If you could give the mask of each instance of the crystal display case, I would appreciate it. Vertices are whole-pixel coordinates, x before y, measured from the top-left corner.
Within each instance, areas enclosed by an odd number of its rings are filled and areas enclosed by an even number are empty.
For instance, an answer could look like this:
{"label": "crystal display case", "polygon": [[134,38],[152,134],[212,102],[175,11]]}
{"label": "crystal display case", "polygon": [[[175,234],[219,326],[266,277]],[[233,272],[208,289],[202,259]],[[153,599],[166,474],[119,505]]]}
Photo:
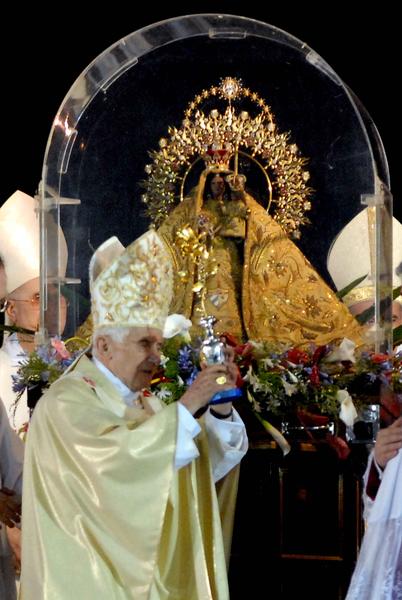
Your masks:
{"label": "crystal display case", "polygon": [[[155,207],[155,199],[168,197],[176,203],[190,188],[200,170],[201,151],[193,148],[174,170],[159,181],[155,171],[155,153],[163,152],[163,141],[173,142],[169,127],[180,129],[186,109],[213,111],[219,95],[216,89],[227,78],[240,82],[243,91],[238,111],[239,121],[245,113],[255,120],[260,114],[272,118],[263,131],[251,131],[251,142],[244,134],[236,159],[258,201],[282,224],[287,220],[292,238],[323,279],[335,287],[327,269],[327,256],[333,241],[346,225],[367,206],[371,207],[373,228],[370,237],[370,275],[373,281],[376,304],[373,343],[383,347],[389,345],[391,336],[390,311],[392,227],[392,210],[386,158],[376,129],[360,102],[325,61],[306,44],[273,26],[240,16],[205,14],[179,17],[148,26],[121,39],[97,57],[71,86],[53,122],[45,154],[41,185],[42,241],[42,293],[45,299],[41,319],[41,338],[62,333],[64,322],[58,298],[60,294],[68,297],[69,305],[64,335],[72,336],[89,315],[88,265],[93,250],[111,235],[116,235],[126,245],[146,230],[164,202]],[[63,240],[54,223],[60,224],[67,242],[68,262],[64,273]],[[143,201],[144,195],[152,196],[154,213]],[[245,111],[240,104],[245,99],[253,105]],[[269,126],[274,129],[274,141],[269,139]],[[356,258],[361,249],[356,238]],[[287,209],[291,198],[293,214]],[[268,144],[275,150],[269,155]]]}

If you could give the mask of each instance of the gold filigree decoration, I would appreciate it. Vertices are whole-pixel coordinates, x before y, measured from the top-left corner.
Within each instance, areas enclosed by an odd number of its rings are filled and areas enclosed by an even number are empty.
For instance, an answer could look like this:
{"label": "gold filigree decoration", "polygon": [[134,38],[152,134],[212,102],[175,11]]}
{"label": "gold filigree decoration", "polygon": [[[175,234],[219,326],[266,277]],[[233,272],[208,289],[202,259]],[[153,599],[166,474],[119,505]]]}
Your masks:
{"label": "gold filigree decoration", "polygon": [[[309,198],[313,190],[307,185],[310,175],[306,169],[307,159],[301,156],[297,146],[290,141],[290,132],[281,133],[277,129],[271,109],[259,95],[243,85],[240,80],[226,76],[219,85],[204,90],[192,100],[185,111],[184,119],[180,127],[168,127],[168,136],[159,141],[159,149],[149,153],[153,161],[145,167],[148,178],[141,183],[145,191],[142,198],[146,206],[146,214],[156,226],[160,225],[180,200],[179,188],[192,167],[201,157],[212,170],[229,170],[230,159],[234,161],[236,171],[238,155],[247,155],[261,166],[272,181],[272,193],[273,217],[290,236],[300,238],[300,226],[310,222],[304,213],[312,208]],[[202,104],[212,101],[219,105],[225,104],[226,108],[221,111],[214,107],[207,115],[201,108]],[[235,108],[234,103],[246,104],[246,101],[252,104],[254,117],[248,111]]]}
{"label": "gold filigree decoration", "polygon": [[[184,257],[190,257],[193,264],[197,266],[196,273],[196,278],[192,287],[192,291],[199,296],[201,303],[201,310],[204,316],[206,316],[205,304],[206,284],[209,278],[217,274],[218,269],[218,265],[215,258],[212,244],[213,234],[212,230],[201,224],[200,230],[197,234],[189,224],[181,228],[176,232],[175,243]],[[185,271],[179,271],[178,276],[183,283],[188,282],[189,274]]]}

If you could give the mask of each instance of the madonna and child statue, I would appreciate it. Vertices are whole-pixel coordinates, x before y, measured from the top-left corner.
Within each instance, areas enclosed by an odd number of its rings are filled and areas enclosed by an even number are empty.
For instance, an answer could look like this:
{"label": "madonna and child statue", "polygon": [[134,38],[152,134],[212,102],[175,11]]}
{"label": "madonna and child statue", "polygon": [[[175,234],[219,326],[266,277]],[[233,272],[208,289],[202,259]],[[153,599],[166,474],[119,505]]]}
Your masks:
{"label": "madonna and child statue", "polygon": [[[215,331],[219,335],[229,333],[239,340],[251,339],[294,346],[320,345],[347,337],[358,343],[362,340],[360,327],[344,305],[316,271],[292,239],[300,237],[300,228],[308,222],[305,212],[309,210],[311,190],[308,186],[307,160],[301,156],[297,147],[290,139],[290,134],[278,132],[271,109],[262,98],[234,78],[226,77],[220,84],[198,94],[186,109],[181,127],[169,129],[167,137],[160,140],[158,150],[151,153],[152,162],[146,166],[147,178],[143,183],[145,190],[143,197],[149,216],[168,247],[174,266],[174,299],[170,312],[182,314],[193,321],[194,331],[200,331],[200,319],[209,314],[216,318]],[[265,196],[256,199],[241,168],[247,162],[260,171],[266,189]],[[185,194],[185,183],[198,168],[193,187]],[[208,103],[213,106],[206,112],[202,106]]]}

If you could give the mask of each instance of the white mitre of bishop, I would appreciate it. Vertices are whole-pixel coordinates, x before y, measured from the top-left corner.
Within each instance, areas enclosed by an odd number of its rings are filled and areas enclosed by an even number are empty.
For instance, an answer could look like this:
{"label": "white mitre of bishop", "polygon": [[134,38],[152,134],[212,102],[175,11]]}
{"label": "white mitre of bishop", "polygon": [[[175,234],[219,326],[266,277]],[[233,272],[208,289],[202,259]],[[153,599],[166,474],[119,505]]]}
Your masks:
{"label": "white mitre of bishop", "polygon": [[4,262],[7,280],[7,293],[10,293],[29,281],[39,277],[40,267],[40,243],[38,201],[21,191],[15,191],[0,208],[0,253]]}
{"label": "white mitre of bishop", "polygon": [[104,327],[151,327],[163,330],[172,298],[173,282],[173,271],[170,257],[163,242],[154,230],[150,230],[125,248],[115,236],[107,240],[96,250],[91,260],[89,269],[94,332]]}
{"label": "white mitre of bishop", "polygon": [[[327,265],[328,270],[338,291],[343,289],[361,277],[367,276],[349,292],[342,300],[349,306],[372,299],[374,295],[374,270],[376,239],[375,220],[374,208],[365,208],[356,215],[340,232],[333,242],[328,254]],[[394,289],[402,284],[400,271],[402,260],[402,224],[393,216],[392,221],[392,283]],[[387,238],[383,242],[387,244]]]}

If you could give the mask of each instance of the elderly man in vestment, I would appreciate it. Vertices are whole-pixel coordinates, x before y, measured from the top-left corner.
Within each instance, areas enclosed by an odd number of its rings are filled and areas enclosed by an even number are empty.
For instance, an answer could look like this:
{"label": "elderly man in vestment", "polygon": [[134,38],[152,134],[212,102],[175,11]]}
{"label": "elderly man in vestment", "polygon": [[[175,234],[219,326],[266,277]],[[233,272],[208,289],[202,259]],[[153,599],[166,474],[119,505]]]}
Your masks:
{"label": "elderly man in vestment", "polygon": [[[0,396],[4,403],[12,428],[19,432],[23,432],[29,419],[29,409],[27,403],[27,391],[25,390],[16,405],[17,395],[13,389],[12,376],[16,374],[21,363],[35,347],[34,332],[38,330],[40,305],[39,262],[40,255],[38,203],[36,199],[20,191],[16,191],[0,208],[0,253],[3,257],[7,284],[5,302],[6,324],[26,330],[5,335],[0,352]],[[49,261],[47,267],[48,275],[58,275],[60,271],[65,273],[67,258],[67,248],[64,236],[59,227],[55,226],[49,213],[48,231],[48,237],[59,235],[60,249],[60,265],[54,265]],[[66,310],[66,301],[62,297],[60,306],[61,324],[60,329],[63,330]]]}
{"label": "elderly man in vestment", "polygon": [[[30,196],[17,190],[0,208],[0,253],[3,257],[7,284],[6,293],[6,324],[36,332],[39,322],[39,221],[36,209],[37,202]],[[25,391],[16,407],[16,395],[12,387],[12,375],[15,375],[23,358],[34,349],[34,336],[26,333],[13,333],[5,336],[0,352],[0,393],[12,428],[19,432],[29,420],[29,410],[27,404],[27,392]]]}
{"label": "elderly man in vestment", "polygon": [[[172,295],[172,267],[164,245],[154,231],[149,231],[124,250],[116,238],[109,239],[95,253],[90,266],[92,309],[94,328],[92,355],[84,354],[41,398],[34,412],[27,438],[23,501],[22,599],[26,600],[42,598],[77,598],[155,600],[173,598],[191,600],[222,600],[229,599],[221,520],[215,483],[227,477],[246,452],[247,446],[244,424],[229,402],[208,409],[209,401],[216,392],[235,387],[236,369],[232,362],[205,367],[178,402],[165,406],[147,390],[159,364],[163,329]],[[206,411],[198,421],[193,417],[201,409]]]}

